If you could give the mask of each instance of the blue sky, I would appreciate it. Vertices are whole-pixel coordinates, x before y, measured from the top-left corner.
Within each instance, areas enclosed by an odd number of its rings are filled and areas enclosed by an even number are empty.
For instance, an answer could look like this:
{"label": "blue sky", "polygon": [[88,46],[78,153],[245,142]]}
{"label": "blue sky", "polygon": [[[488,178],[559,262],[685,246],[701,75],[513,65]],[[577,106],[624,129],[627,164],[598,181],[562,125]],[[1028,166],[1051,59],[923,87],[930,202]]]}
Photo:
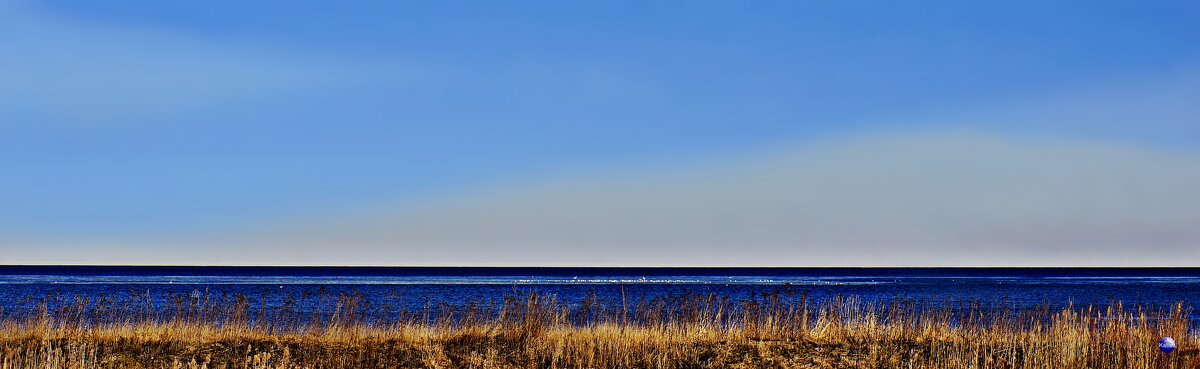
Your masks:
{"label": "blue sky", "polygon": [[[591,176],[621,178],[723,162],[778,149],[816,147],[848,138],[921,134],[993,134],[1014,142],[1083,142],[1194,156],[1200,142],[1200,115],[1190,104],[1200,72],[1200,5],[1191,1],[937,2],[841,1],[731,2],[473,2],[171,1],[19,1],[0,4],[0,246],[19,259],[18,245],[52,240],[83,245],[98,239],[114,242],[142,237],[183,238],[392,209],[398,212],[493,192]],[[1164,171],[1168,177],[1191,178],[1191,164]]]}

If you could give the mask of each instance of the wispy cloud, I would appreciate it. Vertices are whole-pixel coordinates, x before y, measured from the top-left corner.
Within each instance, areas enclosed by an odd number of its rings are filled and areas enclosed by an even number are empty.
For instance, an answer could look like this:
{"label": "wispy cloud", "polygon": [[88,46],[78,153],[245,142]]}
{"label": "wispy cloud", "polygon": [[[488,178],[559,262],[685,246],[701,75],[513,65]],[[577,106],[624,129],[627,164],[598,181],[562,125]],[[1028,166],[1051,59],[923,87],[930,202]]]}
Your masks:
{"label": "wispy cloud", "polygon": [[120,123],[128,118],[181,109],[200,109],[323,88],[335,88],[380,77],[359,72],[362,66],[353,62],[261,49],[252,44],[225,44],[168,31],[66,19],[41,11],[32,3],[4,2],[0,7],[0,78],[0,124],[25,122],[54,123]]}

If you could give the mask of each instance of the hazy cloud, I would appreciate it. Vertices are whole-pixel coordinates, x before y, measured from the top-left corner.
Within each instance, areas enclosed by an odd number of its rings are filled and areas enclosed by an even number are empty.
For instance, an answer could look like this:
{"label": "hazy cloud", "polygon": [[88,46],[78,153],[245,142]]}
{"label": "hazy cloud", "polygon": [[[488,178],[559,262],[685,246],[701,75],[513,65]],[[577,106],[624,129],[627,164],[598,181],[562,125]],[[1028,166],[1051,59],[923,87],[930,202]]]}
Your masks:
{"label": "hazy cloud", "polygon": [[346,251],[329,256],[338,261],[410,264],[839,265],[1179,265],[1199,257],[1200,157],[1089,143],[1025,142],[973,135],[931,135],[856,139],[757,160],[753,162],[691,172],[591,179],[468,198],[430,208],[381,217],[352,226],[307,232],[288,242],[297,250],[335,248]]}
{"label": "hazy cloud", "polygon": [[221,241],[200,248],[191,242],[151,247],[105,247],[103,253],[65,253],[49,257],[58,262],[114,259],[129,263],[358,264],[424,265],[1143,265],[1189,265],[1200,256],[1200,156],[1088,142],[1034,142],[967,134],[931,134],[847,139],[814,147],[735,160],[708,168],[573,179],[458,198],[451,201],[389,213],[381,213],[296,229],[279,229],[260,238]]}

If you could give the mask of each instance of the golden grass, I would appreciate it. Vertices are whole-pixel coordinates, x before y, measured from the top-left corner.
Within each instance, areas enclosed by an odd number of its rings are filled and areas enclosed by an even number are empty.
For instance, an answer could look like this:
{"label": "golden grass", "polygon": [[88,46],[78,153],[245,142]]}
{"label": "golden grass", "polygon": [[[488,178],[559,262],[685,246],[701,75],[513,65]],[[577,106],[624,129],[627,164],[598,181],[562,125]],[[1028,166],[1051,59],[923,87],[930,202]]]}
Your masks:
{"label": "golden grass", "polygon": [[[782,302],[777,295],[736,304],[714,296],[689,296],[627,306],[605,306],[591,299],[566,306],[550,296],[531,295],[524,299],[510,298],[499,308],[446,309],[437,314],[399,314],[384,320],[369,318],[356,298],[344,296],[332,311],[304,315],[283,307],[252,313],[243,298],[211,302],[195,299],[174,305],[175,310],[146,306],[144,311],[116,308],[83,300],[53,310],[44,307],[32,316],[0,318],[0,369],[31,368],[949,368],[1143,369],[1148,368],[1200,368],[1199,338],[1182,303],[1168,310],[1125,309],[1119,302],[1103,308],[1069,307],[1058,312],[1045,309],[1015,312],[968,305],[940,308],[902,302],[868,303],[845,297],[823,302]],[[1181,350],[1171,354],[1159,353],[1156,344],[1162,336],[1173,336]]]}

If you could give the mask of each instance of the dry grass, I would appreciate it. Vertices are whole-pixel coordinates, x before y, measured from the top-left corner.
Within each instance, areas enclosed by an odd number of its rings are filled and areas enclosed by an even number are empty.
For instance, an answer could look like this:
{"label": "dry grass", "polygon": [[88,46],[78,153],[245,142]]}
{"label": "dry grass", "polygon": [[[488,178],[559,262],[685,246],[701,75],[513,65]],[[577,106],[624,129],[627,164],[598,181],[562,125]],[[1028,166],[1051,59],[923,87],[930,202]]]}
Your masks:
{"label": "dry grass", "polygon": [[[1196,345],[1200,337],[1191,328],[1187,309],[1181,304],[1168,310],[1125,309],[1119,302],[1103,308],[1081,307],[1013,311],[968,305],[941,308],[902,302],[868,303],[842,298],[816,303],[802,299],[785,303],[777,295],[736,303],[714,296],[690,296],[629,305],[606,306],[591,298],[566,306],[550,296],[531,295],[526,298],[509,298],[501,307],[442,309],[437,313],[395,314],[385,319],[365,313],[359,298],[344,295],[331,311],[302,313],[284,306],[252,312],[244,298],[210,300],[191,297],[166,308],[148,305],[141,310],[82,300],[53,309],[45,307],[33,315],[0,317],[0,369],[21,368],[950,368],[1034,368],[1077,369],[1200,368]],[[1161,354],[1155,345],[1161,336],[1173,336],[1181,349],[1173,354]]]}

